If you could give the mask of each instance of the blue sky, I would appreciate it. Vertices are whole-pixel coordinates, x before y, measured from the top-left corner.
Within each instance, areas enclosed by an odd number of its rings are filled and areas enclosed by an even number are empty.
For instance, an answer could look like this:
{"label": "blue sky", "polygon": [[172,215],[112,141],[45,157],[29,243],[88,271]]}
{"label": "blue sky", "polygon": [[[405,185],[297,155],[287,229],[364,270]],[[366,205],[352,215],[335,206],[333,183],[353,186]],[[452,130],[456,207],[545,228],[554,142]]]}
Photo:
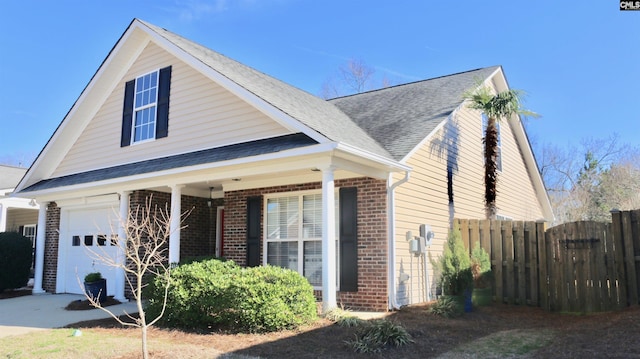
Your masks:
{"label": "blue sky", "polygon": [[426,1],[268,0],[44,1],[22,0],[0,2],[0,163],[29,165],[45,144],[108,53],[134,17],[153,23],[314,94],[320,94],[323,83],[351,58],[360,59],[375,70],[378,78],[385,77],[395,83],[410,82],[493,65],[502,65],[511,87],[528,92],[526,106],[543,117],[529,121],[529,135],[536,144],[550,143],[558,145],[577,144],[584,138],[602,138],[617,133],[624,142],[640,147],[640,11],[621,12],[616,0],[554,1]]}

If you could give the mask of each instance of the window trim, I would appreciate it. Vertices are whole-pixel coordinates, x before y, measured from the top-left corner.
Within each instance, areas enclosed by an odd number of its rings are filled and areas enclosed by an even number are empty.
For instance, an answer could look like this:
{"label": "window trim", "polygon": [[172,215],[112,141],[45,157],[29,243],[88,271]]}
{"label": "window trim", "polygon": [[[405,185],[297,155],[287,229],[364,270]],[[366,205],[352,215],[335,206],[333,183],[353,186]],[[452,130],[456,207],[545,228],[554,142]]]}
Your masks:
{"label": "window trim", "polygon": [[[133,103],[131,123],[130,144],[131,146],[154,141],[157,139],[158,112],[160,85],[160,68],[159,68],[136,77],[134,81],[133,99]],[[140,111],[153,107],[154,118],[153,125],[153,135],[145,139],[137,141],[135,140],[136,122],[136,114]],[[136,101],[138,94],[137,87],[138,81],[146,76],[153,74],[154,72],[156,75],[155,90],[155,97],[154,101],[140,107],[136,107]],[[149,90],[147,89],[142,92]]]}
{"label": "window trim", "polygon": [[[28,238],[32,241],[32,246],[35,247],[37,234],[37,225],[35,224],[27,224],[23,226],[22,231],[22,235]],[[27,230],[33,230],[33,234],[26,234]]]}
{"label": "window trim", "polygon": [[[309,190],[271,193],[263,195],[263,222],[262,245],[262,265],[268,265],[268,243],[279,242],[297,242],[298,250],[298,265],[297,272],[304,277],[304,242],[322,242],[322,237],[318,239],[306,239],[302,237],[304,220],[302,220],[303,202],[304,195],[320,195],[321,199],[322,189],[315,189]],[[299,202],[298,213],[300,220],[298,224],[298,228],[299,238],[292,240],[288,239],[284,240],[268,238],[268,203],[269,199],[288,197],[294,197],[298,197]],[[336,262],[336,289],[340,291],[340,239],[339,224],[340,220],[339,213],[339,188],[335,188],[335,222]],[[315,290],[322,290],[322,286],[318,286],[312,285]]]}
{"label": "window trim", "polygon": [[[503,154],[502,147],[501,122],[498,120],[496,120],[497,135],[498,139],[497,154],[496,166],[497,172],[502,173],[504,168],[503,167]],[[488,117],[485,113],[481,113],[481,139],[484,139],[488,122]],[[484,165],[484,143],[482,146],[483,163]]]}

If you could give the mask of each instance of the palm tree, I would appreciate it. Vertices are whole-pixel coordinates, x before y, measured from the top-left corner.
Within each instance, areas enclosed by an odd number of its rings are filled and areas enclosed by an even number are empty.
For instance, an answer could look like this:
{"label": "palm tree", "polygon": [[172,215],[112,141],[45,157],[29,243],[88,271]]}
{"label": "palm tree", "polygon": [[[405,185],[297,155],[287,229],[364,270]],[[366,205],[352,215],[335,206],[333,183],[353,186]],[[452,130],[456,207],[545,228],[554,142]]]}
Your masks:
{"label": "palm tree", "polygon": [[519,115],[536,116],[536,114],[523,109],[521,103],[522,92],[518,90],[514,90],[510,89],[499,93],[494,93],[489,87],[482,86],[473,91],[464,94],[464,98],[470,101],[469,108],[482,111],[487,117],[487,124],[483,140],[485,161],[485,207],[488,219],[495,219],[497,214],[496,201],[498,138],[497,121],[506,120],[515,115]]}

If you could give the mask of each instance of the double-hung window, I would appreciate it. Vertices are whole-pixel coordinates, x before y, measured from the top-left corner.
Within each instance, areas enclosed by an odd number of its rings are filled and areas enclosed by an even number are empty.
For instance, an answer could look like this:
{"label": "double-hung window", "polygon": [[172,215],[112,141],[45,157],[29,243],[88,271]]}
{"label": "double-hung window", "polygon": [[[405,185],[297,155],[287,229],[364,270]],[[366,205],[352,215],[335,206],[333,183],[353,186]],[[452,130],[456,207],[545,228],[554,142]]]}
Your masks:
{"label": "double-hung window", "polygon": [[[265,228],[266,246],[266,253],[264,257],[267,264],[283,267],[299,272],[315,287],[322,287],[322,197],[320,193],[312,192],[291,194],[283,194],[272,196],[266,198],[266,224]],[[338,199],[336,194],[336,223],[338,223]],[[336,243],[338,243],[338,225],[336,225]],[[339,259],[338,246],[336,245],[336,255]]]}
{"label": "double-hung window", "polygon": [[134,124],[132,134],[133,138],[132,142],[135,143],[155,138],[155,134],[158,94],[158,70],[136,78],[135,87],[134,114]]}
{"label": "double-hung window", "polygon": [[[496,157],[496,167],[498,171],[502,172],[502,154],[501,131],[501,126],[499,121],[496,121],[497,142],[498,142],[497,146]],[[484,138],[488,124],[488,119],[487,117],[483,112],[482,117],[482,137]],[[483,149],[484,152],[484,146]]]}
{"label": "double-hung window", "polygon": [[171,65],[135,78],[125,83],[123,114],[122,118],[121,147],[126,147],[132,144],[163,138],[168,136],[171,71]]}

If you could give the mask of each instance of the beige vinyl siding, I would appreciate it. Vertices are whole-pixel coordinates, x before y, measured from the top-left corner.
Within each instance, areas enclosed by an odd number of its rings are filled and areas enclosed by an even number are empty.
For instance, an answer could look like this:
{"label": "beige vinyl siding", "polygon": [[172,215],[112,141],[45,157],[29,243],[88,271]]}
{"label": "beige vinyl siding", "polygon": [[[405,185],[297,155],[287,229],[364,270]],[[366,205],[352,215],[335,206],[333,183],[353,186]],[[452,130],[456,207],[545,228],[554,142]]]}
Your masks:
{"label": "beige vinyl siding", "polygon": [[[125,76],[116,87],[84,130],[53,174],[53,177],[171,155],[286,134],[290,131],[212,81],[200,73],[151,42],[143,51]],[[172,65],[172,71],[168,137],[120,148],[120,142],[125,83],[141,75]]]}
{"label": "beige vinyl siding", "polygon": [[[480,112],[461,107],[450,120],[406,161],[413,169],[410,180],[396,189],[395,199],[396,219],[396,278],[403,272],[410,275],[410,279],[398,287],[398,300],[402,305],[426,301],[424,289],[425,282],[424,269],[425,263],[429,272],[429,281],[435,295],[436,276],[432,262],[409,253],[409,244],[406,238],[406,232],[411,230],[414,236],[419,235],[419,226],[424,223],[430,225],[436,234],[433,243],[428,249],[428,256],[436,260],[442,254],[448,231],[450,220],[454,218],[484,219],[486,215],[484,208],[482,129],[481,116]],[[510,126],[503,122],[501,128],[502,143],[503,169],[498,178],[498,214],[510,217],[514,219],[535,220],[543,217],[541,206],[538,202],[521,153]],[[447,185],[447,163],[453,164],[453,190],[454,202],[451,209],[448,202]],[[400,180],[399,175],[394,180]]]}
{"label": "beige vinyl siding", "polygon": [[38,211],[39,210],[35,209],[9,208],[7,212],[7,221],[6,225],[8,231],[18,231],[20,226],[29,225],[33,225],[37,223],[38,215]]}

